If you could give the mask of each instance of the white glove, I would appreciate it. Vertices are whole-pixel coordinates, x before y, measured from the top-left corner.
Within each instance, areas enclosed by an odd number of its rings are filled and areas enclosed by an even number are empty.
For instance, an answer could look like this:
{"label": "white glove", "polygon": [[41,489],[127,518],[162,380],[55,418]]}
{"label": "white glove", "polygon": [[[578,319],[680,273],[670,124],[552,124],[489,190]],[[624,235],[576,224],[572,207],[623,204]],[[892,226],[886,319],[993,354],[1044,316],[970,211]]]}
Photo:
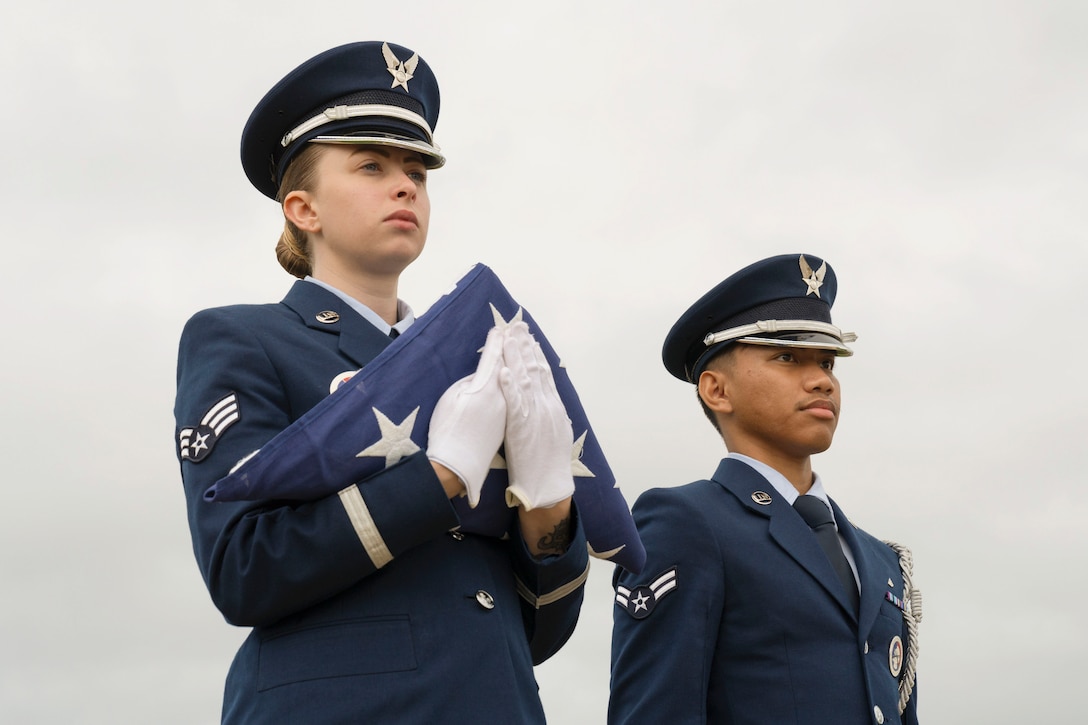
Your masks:
{"label": "white glove", "polygon": [[503,333],[494,327],[488,334],[476,372],[453,383],[437,402],[430,423],[427,455],[429,459],[444,466],[457,475],[465,486],[470,507],[474,507],[479,503],[481,489],[495,455],[502,443],[506,418],[506,404],[499,381],[503,360]]}
{"label": "white glove", "polygon": [[505,367],[500,378],[507,406],[505,449],[509,479],[506,497],[508,506],[522,505],[527,510],[552,507],[575,492],[571,465],[573,442],[571,424],[554,382],[551,369],[539,345],[530,334],[526,323],[520,322],[508,326],[504,342]]}

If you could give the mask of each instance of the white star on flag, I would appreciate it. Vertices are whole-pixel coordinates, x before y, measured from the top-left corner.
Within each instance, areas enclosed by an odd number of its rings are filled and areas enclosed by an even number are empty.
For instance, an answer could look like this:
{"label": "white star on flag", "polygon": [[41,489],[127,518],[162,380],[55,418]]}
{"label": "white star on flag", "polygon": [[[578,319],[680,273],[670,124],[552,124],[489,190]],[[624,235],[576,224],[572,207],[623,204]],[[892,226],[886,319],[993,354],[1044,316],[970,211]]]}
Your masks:
{"label": "white star on flag", "polygon": [[583,452],[586,436],[589,430],[585,430],[578,439],[574,441],[572,448],[572,456],[571,471],[573,476],[592,478],[596,476],[581,460]]}
{"label": "white star on flag", "polygon": [[492,312],[494,324],[500,331],[510,327],[517,323],[521,322],[523,318],[523,312],[520,306],[517,311],[510,321],[506,321],[501,314],[493,304],[489,303],[490,308]]}
{"label": "white star on flag", "polygon": [[421,450],[419,446],[410,438],[419,409],[418,405],[400,424],[394,424],[389,418],[376,408],[372,408],[377,420],[381,434],[380,440],[359,452],[356,457],[372,456],[377,457],[385,456],[387,468],[406,456],[410,455]]}

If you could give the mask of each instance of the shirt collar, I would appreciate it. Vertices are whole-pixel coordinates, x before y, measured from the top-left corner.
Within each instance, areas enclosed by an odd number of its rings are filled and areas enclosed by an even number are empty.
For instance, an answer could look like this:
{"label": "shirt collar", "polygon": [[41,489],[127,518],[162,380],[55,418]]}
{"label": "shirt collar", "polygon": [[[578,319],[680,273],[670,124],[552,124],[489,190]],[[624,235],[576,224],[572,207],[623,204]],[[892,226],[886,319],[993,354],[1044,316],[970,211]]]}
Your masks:
{"label": "shirt collar", "polygon": [[391,326],[370,308],[338,289],[326,283],[311,276],[306,276],[305,281],[310,282],[326,289],[348,304],[351,308],[384,334],[389,335],[391,330],[395,329],[399,333],[403,333],[415,320],[414,312],[403,300],[397,299],[397,310],[398,322]]}
{"label": "shirt collar", "polygon": [[[761,474],[783,499],[792,506],[800,494],[795,487],[780,473],[767,464],[742,454],[730,452],[726,457],[744,462]],[[814,496],[824,502],[832,512],[829,499],[818,474],[814,473],[813,478],[813,483],[807,494]]]}

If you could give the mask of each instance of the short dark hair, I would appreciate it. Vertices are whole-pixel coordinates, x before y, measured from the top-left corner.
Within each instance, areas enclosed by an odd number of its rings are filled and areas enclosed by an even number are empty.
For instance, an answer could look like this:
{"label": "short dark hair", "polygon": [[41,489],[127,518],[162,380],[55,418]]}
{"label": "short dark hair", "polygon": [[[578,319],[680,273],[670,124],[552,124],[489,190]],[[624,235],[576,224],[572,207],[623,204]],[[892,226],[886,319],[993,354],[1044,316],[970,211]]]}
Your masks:
{"label": "short dark hair", "polygon": [[[735,343],[726,345],[718,351],[702,366],[704,371],[723,362],[731,362],[739,345]],[[710,409],[703,400],[699,391],[698,381],[696,379],[696,395],[704,414],[719,434],[722,432],[715,412]]]}

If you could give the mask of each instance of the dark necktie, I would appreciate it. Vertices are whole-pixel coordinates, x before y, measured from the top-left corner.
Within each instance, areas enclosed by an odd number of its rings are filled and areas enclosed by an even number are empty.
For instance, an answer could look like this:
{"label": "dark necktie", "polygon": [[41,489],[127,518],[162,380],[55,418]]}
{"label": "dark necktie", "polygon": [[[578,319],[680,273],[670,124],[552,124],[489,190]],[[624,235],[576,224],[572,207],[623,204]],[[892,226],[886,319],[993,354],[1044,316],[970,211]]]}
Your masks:
{"label": "dark necktie", "polygon": [[817,497],[810,495],[800,495],[794,503],[794,507],[805,521],[812,529],[820,545],[833,567],[840,581],[846,590],[856,613],[858,609],[859,601],[858,589],[850,566],[841,547],[835,528],[832,513],[828,506]]}
{"label": "dark necktie", "polygon": [[391,339],[395,339],[399,336],[400,332],[396,329],[391,327],[390,331],[389,336]]}

